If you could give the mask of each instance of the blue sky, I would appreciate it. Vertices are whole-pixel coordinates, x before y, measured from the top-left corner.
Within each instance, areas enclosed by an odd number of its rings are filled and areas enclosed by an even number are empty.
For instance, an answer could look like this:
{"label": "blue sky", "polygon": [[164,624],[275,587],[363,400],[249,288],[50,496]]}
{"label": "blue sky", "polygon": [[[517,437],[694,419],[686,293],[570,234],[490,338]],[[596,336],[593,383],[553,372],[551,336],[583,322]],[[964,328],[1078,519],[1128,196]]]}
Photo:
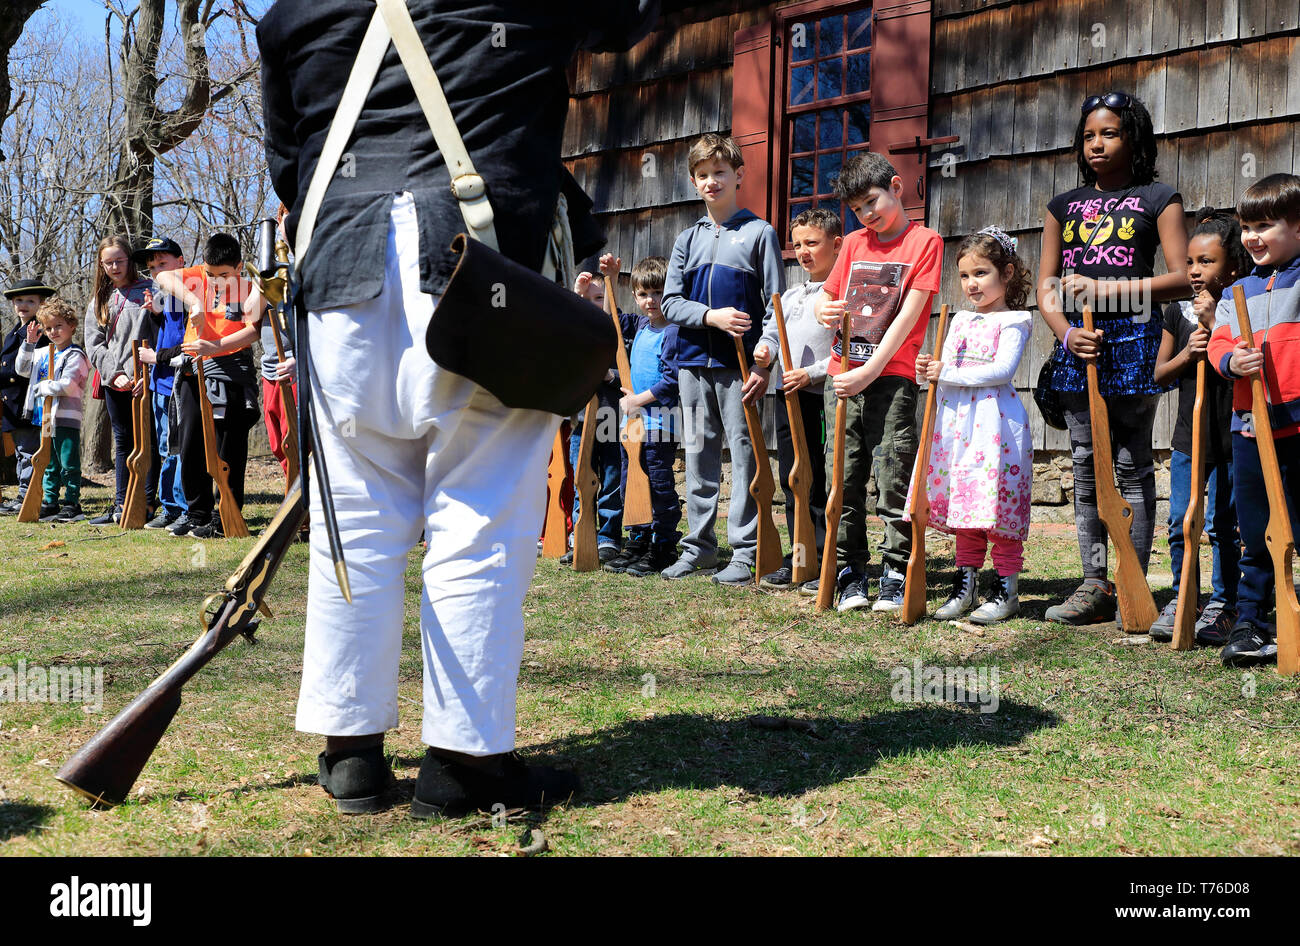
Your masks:
{"label": "blue sky", "polygon": [[52,10],[57,12],[61,18],[70,27],[77,30],[88,38],[97,38],[102,36],[104,19],[107,14],[101,0],[47,0],[46,4],[33,18],[39,17]]}

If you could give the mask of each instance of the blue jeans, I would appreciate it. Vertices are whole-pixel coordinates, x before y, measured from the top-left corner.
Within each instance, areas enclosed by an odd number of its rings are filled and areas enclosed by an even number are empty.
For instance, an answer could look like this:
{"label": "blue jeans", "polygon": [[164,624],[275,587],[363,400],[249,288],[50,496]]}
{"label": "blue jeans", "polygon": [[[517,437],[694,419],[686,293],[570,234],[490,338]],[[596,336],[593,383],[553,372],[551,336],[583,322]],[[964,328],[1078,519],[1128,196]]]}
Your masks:
{"label": "blue jeans", "polygon": [[[1259,626],[1263,625],[1274,606],[1274,569],[1265,539],[1270,510],[1256,442],[1235,432],[1232,436],[1233,464],[1233,490],[1237,509],[1250,511],[1239,520],[1243,551],[1240,561],[1241,575],[1238,604],[1238,621],[1249,621]],[[1293,535],[1300,535],[1300,525],[1296,517],[1296,502],[1300,495],[1300,435],[1275,440],[1281,476],[1286,496]]]}
{"label": "blue jeans", "polygon": [[[1206,503],[1205,532],[1211,542],[1213,563],[1211,583],[1213,591],[1211,600],[1235,609],[1237,602],[1240,551],[1235,505],[1232,493],[1232,469],[1225,460],[1209,468]],[[1171,457],[1170,509],[1168,522],[1171,565],[1173,572],[1173,590],[1175,594],[1179,591],[1184,553],[1183,520],[1191,499],[1190,495],[1192,460],[1189,454],[1173,451]]]}
{"label": "blue jeans", "polygon": [[180,466],[181,456],[169,454],[169,422],[168,411],[171,395],[152,391],[151,395],[153,416],[158,457],[158,500],[169,517],[177,517],[187,509],[181,484]]}
{"label": "blue jeans", "polygon": [[[599,547],[620,547],[622,535],[622,511],[623,501],[621,484],[623,452],[615,431],[615,438],[611,441],[602,440],[599,436],[610,424],[598,424],[595,433],[592,455],[592,468],[596,474],[599,484],[597,495],[597,530]],[[570,442],[570,460],[576,475],[582,430],[581,422],[574,427]],[[580,503],[575,484],[573,516],[575,523],[579,515]]]}
{"label": "blue jeans", "polygon": [[[661,430],[646,431],[649,438],[643,445],[643,463],[649,482],[653,520],[651,524],[628,526],[628,540],[640,539],[658,544],[671,544],[675,547],[680,537],[678,526],[682,517],[681,506],[676,490],[673,469],[678,443],[675,439],[666,438]],[[621,486],[625,489],[628,471],[627,454],[622,452]]]}

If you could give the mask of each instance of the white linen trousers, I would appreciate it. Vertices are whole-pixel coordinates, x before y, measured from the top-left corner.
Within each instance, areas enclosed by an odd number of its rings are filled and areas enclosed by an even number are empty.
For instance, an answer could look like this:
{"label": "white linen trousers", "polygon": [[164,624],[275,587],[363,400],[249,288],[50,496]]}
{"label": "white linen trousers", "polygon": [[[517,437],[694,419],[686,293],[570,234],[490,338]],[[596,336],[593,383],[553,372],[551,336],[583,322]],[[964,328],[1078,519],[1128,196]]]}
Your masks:
{"label": "white linen trousers", "polygon": [[311,491],[311,551],[303,670],[296,725],[300,731],[339,736],[381,733],[398,725],[398,661],[401,648],[407,556],[424,528],[429,544],[422,563],[421,634],[424,666],[422,742],[473,756],[509,752],[515,745],[517,680],[524,638],[522,604],[536,565],[536,542],[544,514],[547,461],[560,418],[543,411],[510,409],[476,383],[437,366],[426,351],[425,336],[437,299],[419,290],[419,253],[416,209],[410,194],[395,198],[390,216],[384,289],[376,299],[335,310],[310,313],[310,350],[323,396],[315,406],[353,597],[351,606],[341,598],[329,551],[317,489]]}

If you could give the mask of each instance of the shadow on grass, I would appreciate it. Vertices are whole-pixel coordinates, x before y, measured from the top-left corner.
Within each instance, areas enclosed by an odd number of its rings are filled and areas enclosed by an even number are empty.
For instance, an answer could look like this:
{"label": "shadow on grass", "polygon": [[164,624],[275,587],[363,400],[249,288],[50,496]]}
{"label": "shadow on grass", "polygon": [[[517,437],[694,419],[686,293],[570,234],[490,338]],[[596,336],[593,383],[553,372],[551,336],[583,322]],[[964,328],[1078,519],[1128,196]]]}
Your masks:
{"label": "shadow on grass", "polygon": [[1,801],[0,806],[0,842],[31,833],[40,829],[53,813],[54,809],[48,806],[16,801]]}
{"label": "shadow on grass", "polygon": [[[753,718],[721,719],[695,714],[675,714],[627,722],[592,733],[527,747],[526,757],[579,770],[585,790],[572,804],[597,805],[620,801],[641,793],[678,789],[714,789],[727,785],[765,796],[796,795],[868,773],[880,760],[961,746],[1011,747],[1036,730],[1057,726],[1057,715],[1035,707],[1003,700],[996,713],[984,714],[950,706],[915,707],[853,718],[813,717],[798,722],[812,728],[758,728]],[[418,766],[421,758],[397,758],[402,765]]]}

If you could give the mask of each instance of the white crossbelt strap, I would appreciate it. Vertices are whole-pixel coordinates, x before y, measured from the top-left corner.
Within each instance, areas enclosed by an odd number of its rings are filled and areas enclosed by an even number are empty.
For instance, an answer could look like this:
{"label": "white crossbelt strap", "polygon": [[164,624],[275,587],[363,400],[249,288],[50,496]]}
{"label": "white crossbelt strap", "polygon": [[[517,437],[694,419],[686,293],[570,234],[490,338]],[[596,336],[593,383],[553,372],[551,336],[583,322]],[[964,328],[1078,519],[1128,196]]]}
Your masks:
{"label": "white crossbelt strap", "polygon": [[321,203],[375,80],[390,41],[394,43],[452,178],[452,191],[458,199],[470,236],[498,250],[491,207],[485,193],[485,181],[476,173],[449,106],[403,0],[378,0],[378,8],[371,20],[346,83],[310,183],[296,229],[295,264],[300,268],[308,250]]}

